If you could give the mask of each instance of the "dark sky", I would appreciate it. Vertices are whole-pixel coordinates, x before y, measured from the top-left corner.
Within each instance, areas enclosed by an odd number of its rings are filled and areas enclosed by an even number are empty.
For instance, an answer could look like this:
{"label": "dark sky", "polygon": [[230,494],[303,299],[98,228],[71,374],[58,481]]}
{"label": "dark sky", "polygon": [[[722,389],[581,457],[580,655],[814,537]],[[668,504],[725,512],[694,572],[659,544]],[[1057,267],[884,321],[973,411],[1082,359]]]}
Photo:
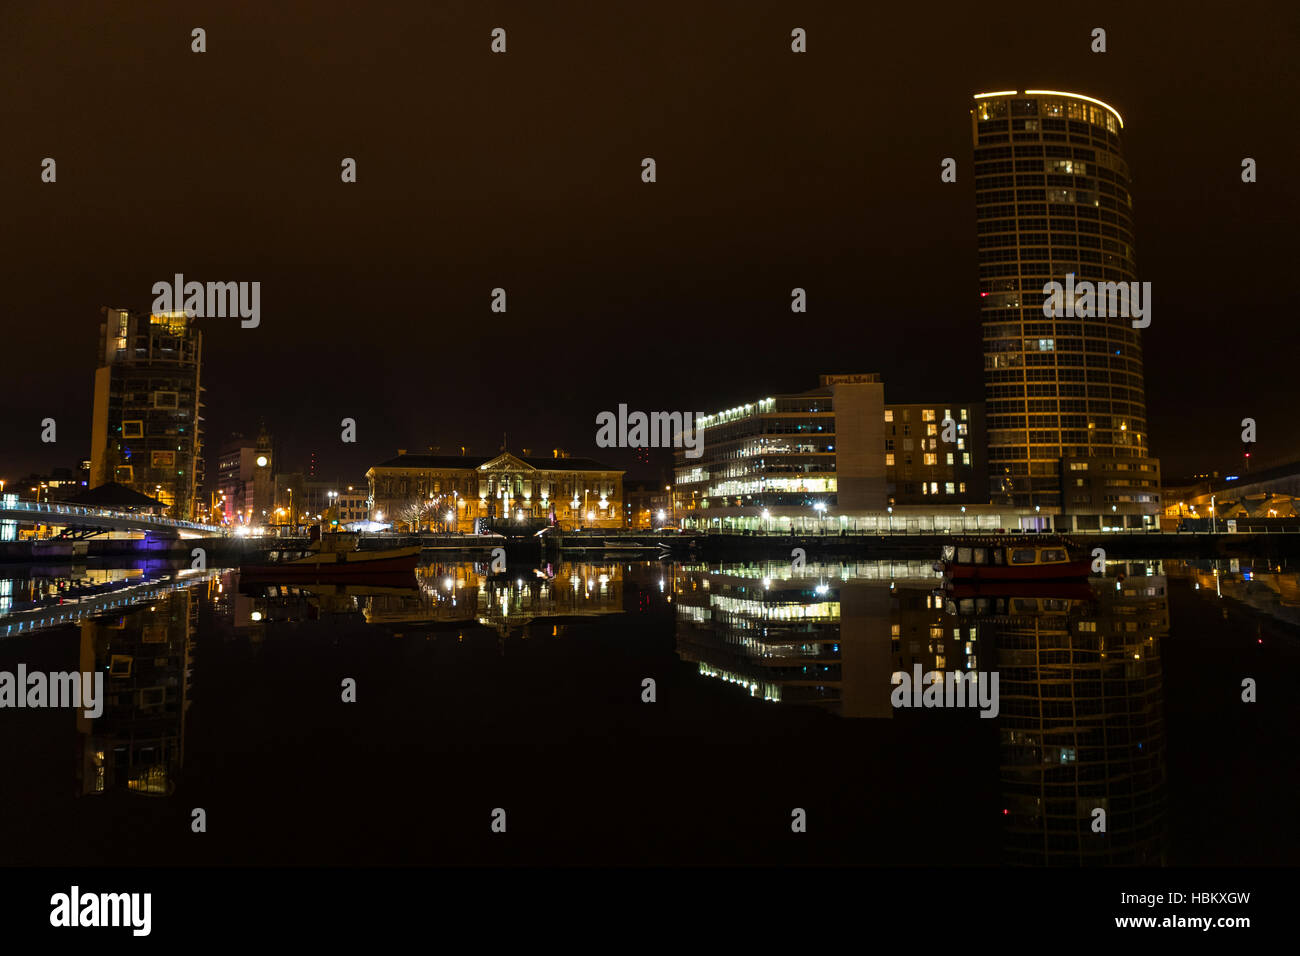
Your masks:
{"label": "dark sky", "polygon": [[[246,331],[233,319],[204,319],[208,445],[265,417],[290,465],[315,452],[325,476],[355,476],[401,447],[510,444],[632,462],[594,447],[595,415],[603,409],[707,410],[814,385],[819,372],[882,371],[890,401],[983,397],[968,109],[972,92],[1032,87],[1087,93],[1122,112],[1136,209],[1138,279],[1153,282],[1153,325],[1144,335],[1151,442],[1169,474],[1238,467],[1242,417],[1259,421],[1258,460],[1300,454],[1297,408],[1297,98],[1296,4],[882,4],[854,2],[263,2],[5,2],[0,9],[0,167],[3,361],[0,478],[87,458],[99,307],[149,308],[152,284],[180,272],[193,279],[262,282],[262,327]],[[792,317],[788,300],[792,286],[808,289],[809,315]],[[40,420],[57,418],[59,444],[40,444]],[[358,419],[358,445],[339,442],[342,417]],[[940,183],[940,160],[958,158],[959,183]],[[507,288],[509,313],[489,312],[490,289]],[[1242,157],[1258,159],[1259,183],[1240,183]],[[342,157],[358,159],[358,184],[340,183]],[[494,26],[508,30],[508,54],[488,52]],[[809,53],[790,53],[790,30],[807,29]],[[1108,30],[1108,53],[1088,51],[1094,26]],[[208,53],[190,53],[192,27],[207,29]],[[58,183],[39,182],[43,157],[57,159]],[[657,159],[658,183],[641,183],[640,160]]]}

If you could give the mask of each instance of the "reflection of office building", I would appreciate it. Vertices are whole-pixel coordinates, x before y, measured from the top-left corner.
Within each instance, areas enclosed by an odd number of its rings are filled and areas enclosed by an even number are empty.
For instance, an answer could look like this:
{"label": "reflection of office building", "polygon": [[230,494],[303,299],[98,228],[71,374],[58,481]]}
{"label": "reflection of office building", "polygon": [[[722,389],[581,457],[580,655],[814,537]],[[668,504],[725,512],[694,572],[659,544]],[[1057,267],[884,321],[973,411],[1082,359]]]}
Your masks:
{"label": "reflection of office building", "polygon": [[407,455],[402,449],[397,457],[373,466],[367,473],[372,520],[420,530],[474,531],[476,519],[523,522],[553,516],[565,527],[617,528],[623,525],[623,472],[590,459],[566,457],[545,458],[521,457],[505,452],[487,459],[480,456]]}
{"label": "reflection of office building", "polygon": [[78,712],[78,727],[82,734],[81,791],[88,794],[120,789],[160,796],[171,793],[183,759],[184,731],[191,682],[190,643],[198,612],[198,596],[183,588],[159,598],[151,607],[131,611],[111,621],[97,621],[81,624],[81,669],[103,671],[106,700],[102,716],[90,721]]}
{"label": "reflection of office building", "polygon": [[980,306],[984,346],[990,494],[994,503],[1062,510],[1077,528],[1097,528],[1102,521],[1138,526],[1158,512],[1159,462],[1150,457],[1145,405],[1141,338],[1128,315],[1086,317],[1097,304],[1081,298],[1051,319],[1044,314],[1046,283],[1103,283],[1127,283],[1137,281],[1129,171],[1121,149],[1122,119],[1113,108],[1083,95],[1040,91],[1012,91],[977,95],[971,112],[980,270]]}
{"label": "reflection of office building", "polygon": [[792,572],[788,565],[773,564],[749,568],[724,569],[688,568],[675,581],[678,657],[698,664],[700,675],[736,685],[751,696],[772,702],[818,705],[846,717],[891,717],[889,677],[892,670],[887,632],[890,592],[884,581],[829,581],[830,566],[811,565]]}
{"label": "reflection of office building", "polygon": [[201,362],[201,334],[183,311],[152,315],[105,308],[100,329],[99,366],[95,374],[90,479],[92,488],[114,481],[165,503],[168,516],[189,519],[196,513],[196,494],[203,481],[200,366]]}
{"label": "reflection of office building", "polygon": [[[1166,799],[1162,643],[1168,629],[1168,608],[1164,576],[1130,576],[1117,586],[1111,578],[1094,581],[1096,599],[1040,595],[996,600],[979,619],[984,635],[996,643],[1000,688],[1001,774],[1004,799],[1004,843],[1008,863],[1030,865],[1059,864],[1161,865],[1163,861]],[[1093,832],[1094,813],[1104,809],[1106,833]]]}

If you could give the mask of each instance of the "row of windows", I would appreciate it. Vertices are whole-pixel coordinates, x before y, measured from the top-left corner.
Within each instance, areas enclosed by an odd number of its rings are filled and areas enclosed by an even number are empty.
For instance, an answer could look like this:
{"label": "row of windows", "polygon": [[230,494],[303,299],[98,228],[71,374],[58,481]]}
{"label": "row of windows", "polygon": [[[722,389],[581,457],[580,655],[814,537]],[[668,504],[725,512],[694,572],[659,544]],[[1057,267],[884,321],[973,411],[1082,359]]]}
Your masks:
{"label": "row of windows", "polygon": [[[1133,281],[1133,271],[1131,267],[1122,269],[1090,263],[1093,268],[1084,271],[1082,261],[1064,261],[1058,258],[1054,263],[1039,261],[980,266],[981,285],[992,284],[997,277],[1035,275],[1035,282],[1027,284],[1029,288],[1011,295],[999,295],[986,289],[982,290],[983,306],[990,308],[1019,308],[1036,311],[1041,317],[1043,308],[1042,287],[1049,281],[1061,281],[1050,278],[1054,272],[1096,275],[1100,274],[1100,281],[1123,282]],[[1124,261],[1110,253],[1104,253],[1101,258],[1118,263]],[[1039,298],[1036,302],[1029,296],[1036,284]]]}
{"label": "row of windows", "polygon": [[[922,465],[929,467],[937,467],[939,462],[937,453],[924,453]],[[886,467],[894,467],[896,463],[896,452],[887,452],[885,456]],[[961,457],[961,465],[968,467],[972,465],[970,452],[962,452]],[[945,466],[956,466],[955,454],[949,451],[945,456]],[[909,454],[904,456],[904,466],[910,468],[913,464],[913,456]]]}
{"label": "row of windows", "polygon": [[1114,114],[1103,107],[1077,100],[1044,97],[1040,98],[987,98],[980,100],[975,109],[976,114],[981,124],[988,123],[996,124],[1000,120],[1010,119],[1014,120],[1041,117],[1044,123],[1052,122],[1055,128],[1066,128],[1057,122],[1064,120],[1072,131],[1086,128],[1084,123],[1103,128],[1109,133],[1118,134],[1120,127]]}
{"label": "row of windows", "polygon": [[[937,418],[938,409],[921,409],[921,422],[934,422],[953,418],[953,411],[949,408],[944,408],[942,419]],[[895,421],[895,409],[884,409],[884,422],[889,423]],[[910,422],[911,408],[902,408],[900,421]],[[960,421],[964,422],[968,420],[968,410],[960,407],[958,414]],[[959,430],[961,434],[965,434],[965,426],[961,426]],[[933,429],[928,433],[933,434]]]}
{"label": "row of windows", "polygon": [[1071,134],[1047,132],[1035,133],[1019,133],[996,132],[979,135],[976,147],[981,149],[1010,141],[1019,142],[1047,143],[1054,142],[1078,144],[1082,146],[1095,146],[1105,149],[1118,148],[1117,138],[1100,134],[1094,138],[1081,134]]}

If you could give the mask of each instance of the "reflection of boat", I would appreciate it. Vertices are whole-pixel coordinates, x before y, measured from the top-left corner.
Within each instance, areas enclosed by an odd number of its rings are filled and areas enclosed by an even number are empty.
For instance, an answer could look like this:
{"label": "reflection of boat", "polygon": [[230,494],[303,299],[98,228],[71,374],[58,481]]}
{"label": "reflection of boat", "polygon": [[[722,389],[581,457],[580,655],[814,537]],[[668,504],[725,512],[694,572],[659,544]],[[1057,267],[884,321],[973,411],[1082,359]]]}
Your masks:
{"label": "reflection of boat", "polygon": [[1038,580],[1042,581],[1082,579],[1089,575],[1091,564],[1088,560],[1072,560],[1064,543],[1012,543],[999,541],[985,543],[967,542],[945,547],[940,569],[952,580],[982,581],[1011,580]]}
{"label": "reflection of boat", "polygon": [[291,594],[300,594],[306,597],[337,596],[342,595],[358,598],[389,596],[408,596],[418,591],[418,582],[413,574],[404,572],[389,574],[377,574],[367,575],[358,582],[343,581],[331,578],[316,582],[297,578],[282,581],[272,576],[241,576],[238,589],[241,594],[254,597],[284,598]]}
{"label": "reflection of boat", "polygon": [[313,551],[301,558],[260,565],[241,565],[241,578],[280,581],[305,581],[371,580],[376,575],[390,576],[412,574],[419,561],[420,546],[370,551],[356,550],[358,535],[349,533],[323,534]]}
{"label": "reflection of boat", "polygon": [[1057,581],[1011,580],[965,580],[952,582],[947,591],[949,597],[955,600],[970,598],[990,597],[1059,598],[1074,600],[1090,600],[1095,596],[1091,585],[1085,580],[1070,579]]}

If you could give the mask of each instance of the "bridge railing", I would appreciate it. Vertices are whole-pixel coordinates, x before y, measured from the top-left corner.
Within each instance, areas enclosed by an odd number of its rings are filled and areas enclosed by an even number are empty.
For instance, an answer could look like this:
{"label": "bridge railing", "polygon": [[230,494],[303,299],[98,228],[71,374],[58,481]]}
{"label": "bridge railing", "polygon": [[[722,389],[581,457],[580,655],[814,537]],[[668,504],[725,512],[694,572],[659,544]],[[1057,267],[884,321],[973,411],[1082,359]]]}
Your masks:
{"label": "bridge railing", "polygon": [[110,509],[51,503],[43,503],[21,500],[6,503],[0,498],[0,512],[23,512],[41,516],[60,517],[100,517],[165,528],[174,528],[224,534],[224,528],[181,519],[175,519],[133,512],[123,512]]}

